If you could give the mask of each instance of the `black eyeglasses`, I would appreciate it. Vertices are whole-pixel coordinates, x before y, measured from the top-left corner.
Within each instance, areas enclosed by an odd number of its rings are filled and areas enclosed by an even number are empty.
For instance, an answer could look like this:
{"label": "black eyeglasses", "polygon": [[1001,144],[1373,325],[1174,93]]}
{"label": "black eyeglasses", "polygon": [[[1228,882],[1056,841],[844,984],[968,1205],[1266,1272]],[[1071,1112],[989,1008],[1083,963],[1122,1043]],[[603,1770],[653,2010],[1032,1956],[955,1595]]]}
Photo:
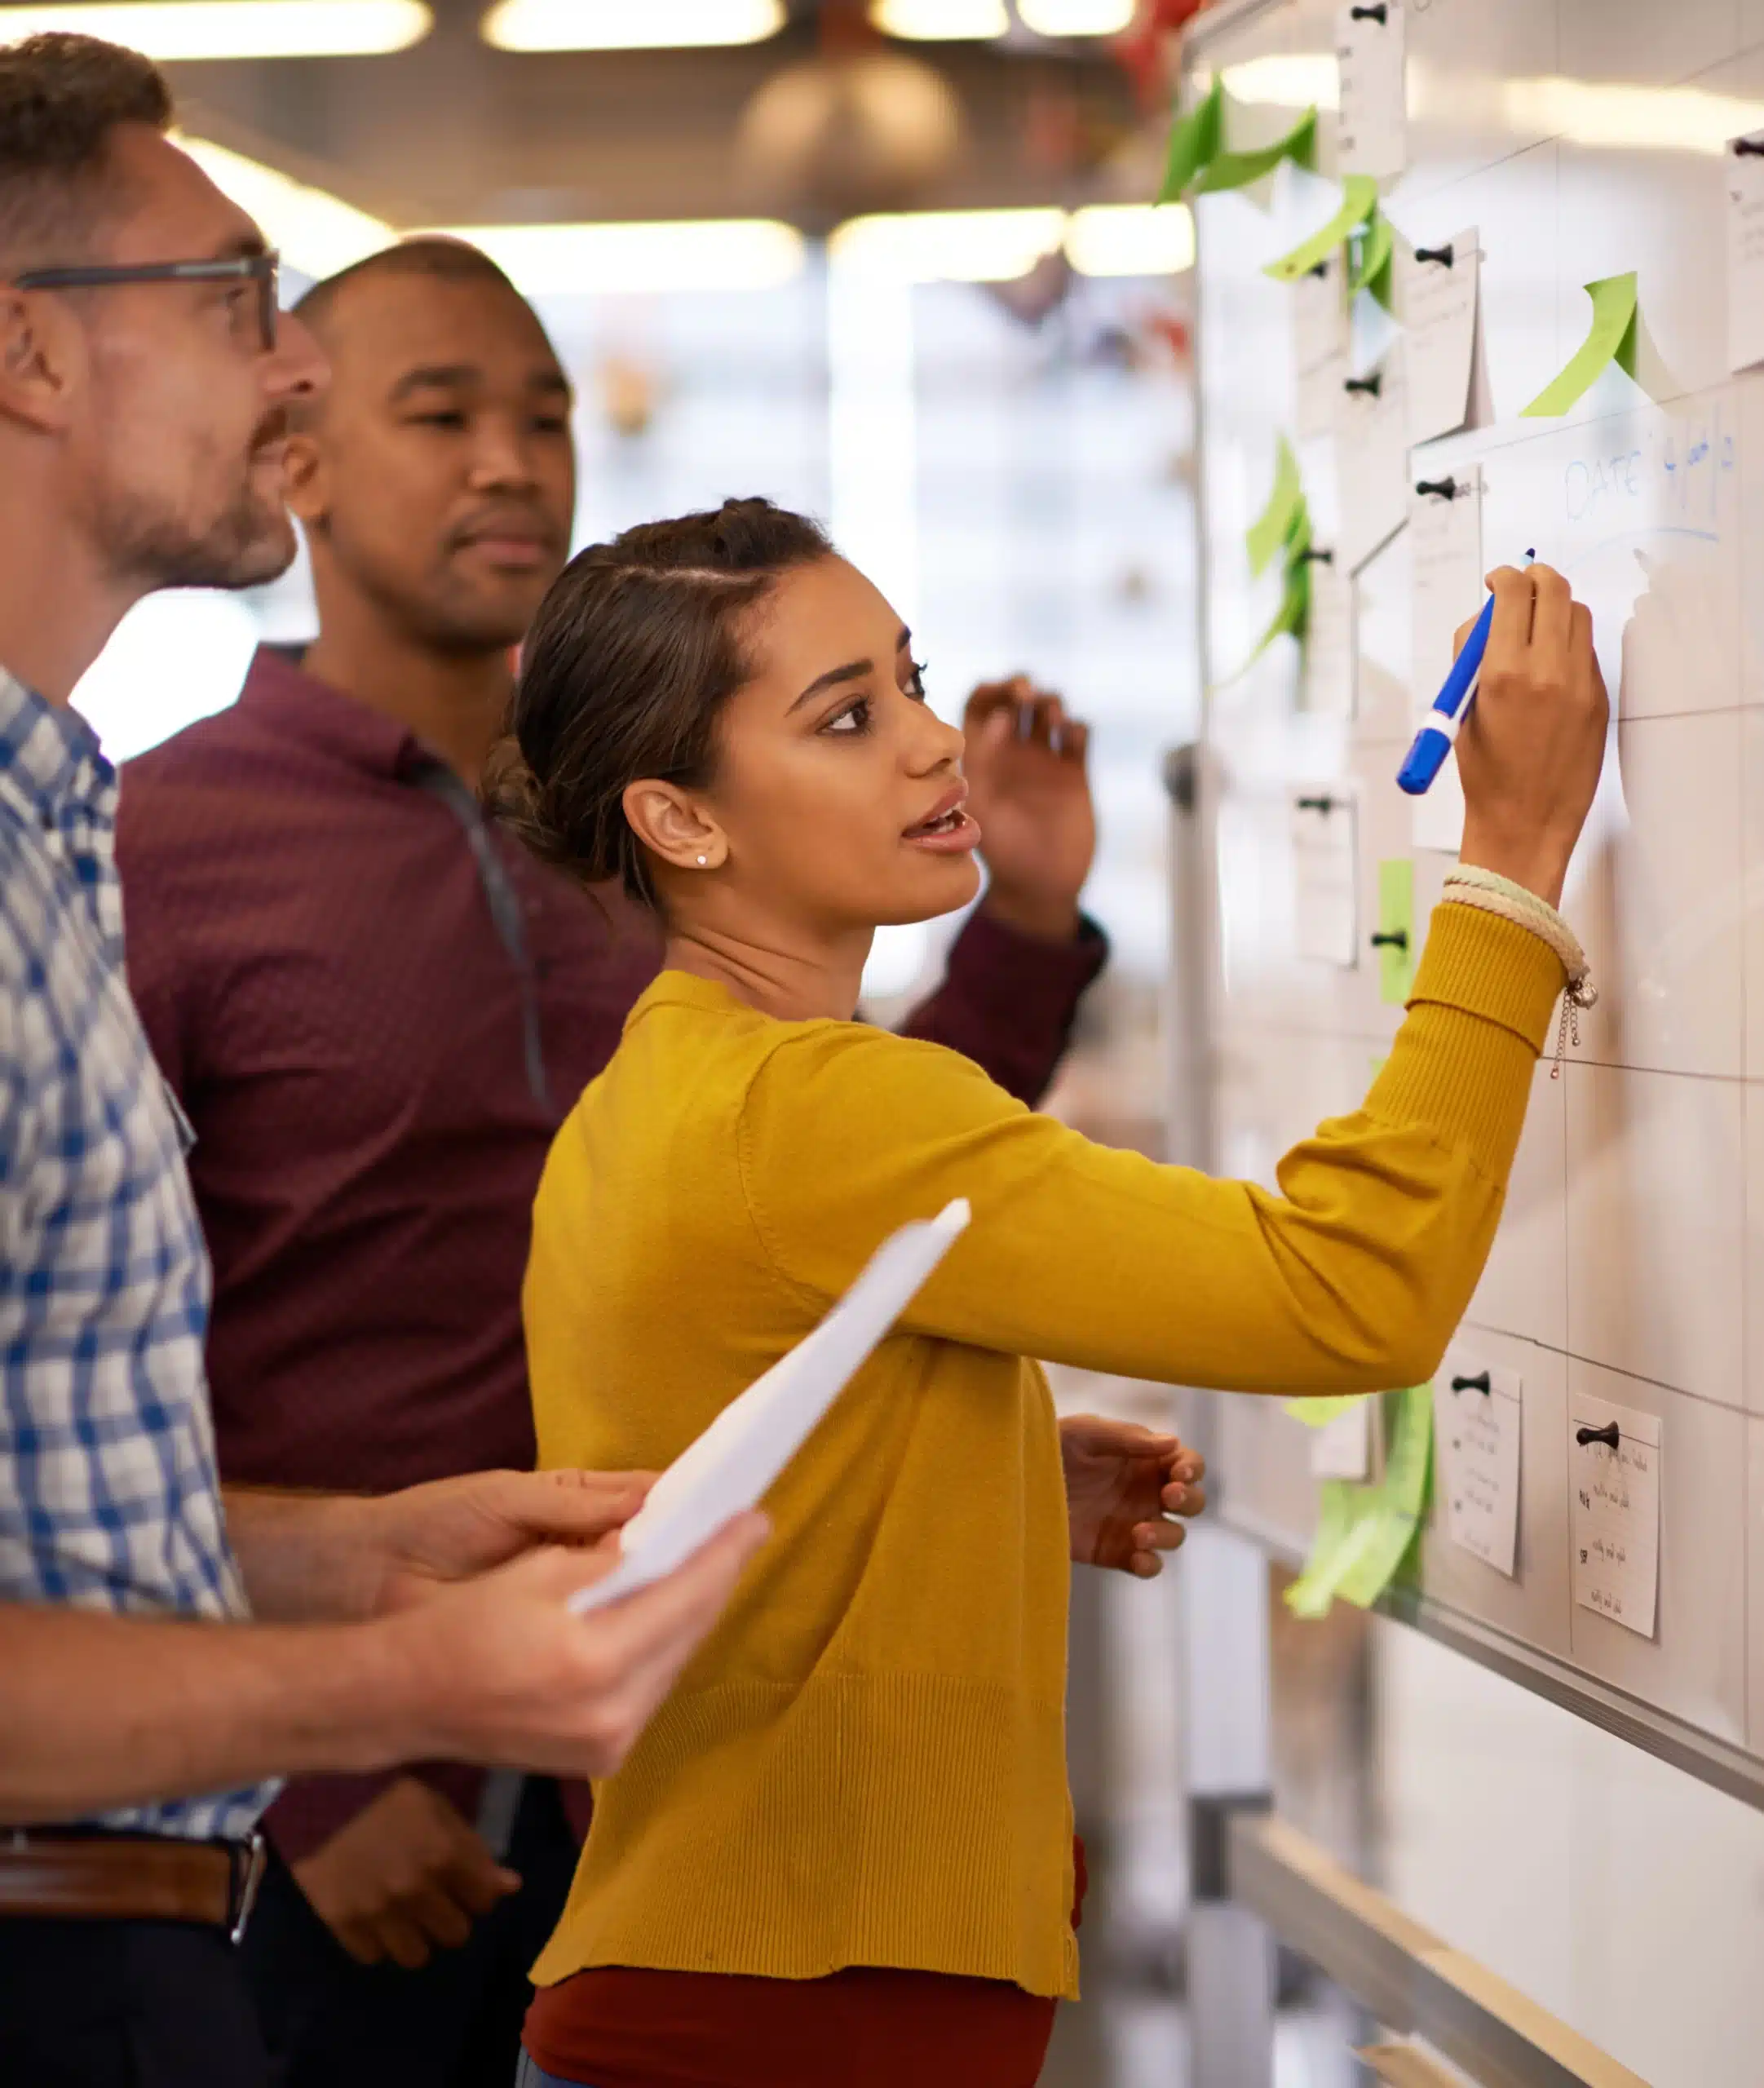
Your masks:
{"label": "black eyeglasses", "polygon": [[68,290],[155,282],[254,282],[257,287],[257,314],[262,347],[266,353],[276,348],[277,336],[280,255],[274,250],[224,259],[154,263],[50,267],[29,270],[13,279],[14,287],[23,290]]}

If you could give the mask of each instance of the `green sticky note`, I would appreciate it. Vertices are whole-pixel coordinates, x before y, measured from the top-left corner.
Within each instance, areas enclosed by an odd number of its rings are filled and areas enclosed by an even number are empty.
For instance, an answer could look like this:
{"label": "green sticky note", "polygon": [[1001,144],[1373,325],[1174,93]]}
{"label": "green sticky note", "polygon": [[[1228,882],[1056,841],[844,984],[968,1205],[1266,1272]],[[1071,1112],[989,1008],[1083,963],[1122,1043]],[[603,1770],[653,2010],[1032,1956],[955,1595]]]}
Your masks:
{"label": "green sticky note", "polygon": [[1263,510],[1245,534],[1245,545],[1252,574],[1258,575],[1267,568],[1281,546],[1289,542],[1304,507],[1304,498],[1297,459],[1284,433],[1278,438],[1273,484]]}
{"label": "green sticky note", "polygon": [[1397,1576],[1413,1547],[1426,1511],[1431,1469],[1433,1415],[1431,1387],[1425,1385],[1388,1396],[1395,1408],[1384,1478],[1373,1491],[1379,1497],[1371,1534],[1355,1549],[1355,1556],[1335,1586],[1340,1597],[1364,1608],[1377,1600]]}
{"label": "green sticky note", "polygon": [[1337,1596],[1364,1608],[1376,1601],[1403,1569],[1426,1514],[1430,1484],[1433,1420],[1431,1387],[1423,1385],[1386,1396],[1390,1438],[1384,1477],[1373,1486],[1329,1481],[1320,1490],[1319,1526],[1304,1572],[1286,1591],[1287,1605],[1302,1618],[1324,1616]]}
{"label": "green sticky note", "polygon": [[1343,1579],[1351,1572],[1372,1536],[1374,1515],[1372,1498],[1375,1489],[1332,1480],[1321,1487],[1319,1522],[1304,1571],[1285,1590],[1284,1600],[1294,1614],[1308,1621],[1326,1614]]}
{"label": "green sticky note", "polygon": [[1370,176],[1351,174],[1343,183],[1343,200],[1337,211],[1324,227],[1285,255],[1267,266],[1264,272],[1278,281],[1295,282],[1329,257],[1371,216],[1377,203],[1377,182]]}
{"label": "green sticky note", "polygon": [[1308,564],[1295,561],[1287,568],[1280,604],[1246,666],[1260,657],[1277,637],[1286,635],[1302,639],[1308,619],[1310,593],[1310,568]]}
{"label": "green sticky note", "polygon": [[1178,119],[1172,126],[1164,179],[1156,201],[1168,203],[1179,199],[1194,181],[1197,174],[1218,156],[1222,143],[1223,115],[1223,81],[1216,77],[1205,98],[1187,116]]}
{"label": "green sticky note", "polygon": [[1355,1407],[1370,1395],[1357,1394],[1344,1396],[1296,1399],[1285,1403],[1285,1412],[1306,1426],[1320,1429]]}
{"label": "green sticky note", "polygon": [[1411,858],[1382,860],[1378,865],[1378,923],[1373,940],[1380,961],[1380,998],[1386,1005],[1405,1006],[1413,987],[1417,957],[1413,891],[1413,865]]}
{"label": "green sticky note", "polygon": [[1194,184],[1197,193],[1220,192],[1244,188],[1271,173],[1286,159],[1308,169],[1314,165],[1318,112],[1312,107],[1283,138],[1267,146],[1244,152],[1218,151]]}
{"label": "green sticky note", "polygon": [[1567,413],[1611,361],[1634,378],[1638,321],[1638,277],[1634,271],[1588,283],[1584,286],[1594,305],[1592,325],[1585,342],[1558,376],[1522,411],[1524,417],[1552,417]]}
{"label": "green sticky note", "polygon": [[1376,210],[1359,238],[1357,255],[1348,283],[1351,293],[1366,290],[1388,309],[1392,299],[1394,231],[1388,219]]}
{"label": "green sticky note", "polygon": [[1387,1408],[1395,1408],[1382,1484],[1389,1504],[1418,1523],[1426,1511],[1430,1475],[1434,1413],[1431,1385],[1423,1384],[1386,1396]]}

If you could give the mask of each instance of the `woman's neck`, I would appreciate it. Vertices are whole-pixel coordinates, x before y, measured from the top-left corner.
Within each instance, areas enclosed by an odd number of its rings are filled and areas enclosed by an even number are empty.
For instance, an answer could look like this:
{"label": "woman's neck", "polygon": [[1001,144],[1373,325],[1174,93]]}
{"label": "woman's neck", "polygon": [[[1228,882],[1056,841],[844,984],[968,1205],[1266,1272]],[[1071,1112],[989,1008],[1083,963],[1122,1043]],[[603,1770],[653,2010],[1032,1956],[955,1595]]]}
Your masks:
{"label": "woman's neck", "polygon": [[857,1007],[863,971],[873,937],[869,931],[855,934],[833,945],[811,946],[806,939],[792,947],[783,939],[762,942],[701,923],[670,927],[665,941],[665,967],[714,981],[758,1011],[783,1020],[851,1020]]}

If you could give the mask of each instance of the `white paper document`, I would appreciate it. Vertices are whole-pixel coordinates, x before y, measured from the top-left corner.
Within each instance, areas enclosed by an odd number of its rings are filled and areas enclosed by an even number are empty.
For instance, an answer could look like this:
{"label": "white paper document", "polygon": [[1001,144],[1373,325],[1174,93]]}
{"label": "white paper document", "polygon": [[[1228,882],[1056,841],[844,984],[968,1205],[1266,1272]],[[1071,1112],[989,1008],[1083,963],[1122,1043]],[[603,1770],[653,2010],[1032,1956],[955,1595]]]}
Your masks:
{"label": "white paper document", "polygon": [[883,1244],[842,1298],[804,1339],[735,1399],[663,1473],[621,1534],[620,1564],[603,1579],[571,1599],[571,1608],[589,1612],[652,1582],[683,1562],[736,1513],[757,1506],[837,1396],[887,1333],[970,1221],[968,1202],[957,1199],[932,1220],[904,1227]]}
{"label": "white paper document", "polygon": [[1585,1393],[1571,1397],[1568,1448],[1572,1534],[1572,1582],[1575,1603],[1651,1639],[1656,1630],[1660,1475],[1662,1458],[1661,1422],[1656,1415],[1622,1408]]}
{"label": "white paper document", "polygon": [[1297,438],[1302,441],[1332,432],[1342,381],[1351,374],[1349,358],[1350,323],[1346,290],[1345,246],[1293,285],[1291,290],[1295,381],[1295,421]]}
{"label": "white paper document", "polygon": [[1384,177],[1401,174],[1407,166],[1405,65],[1406,24],[1404,0],[1351,0],[1337,11],[1337,44],[1339,72],[1337,161],[1339,172]]}
{"label": "white paper document", "polygon": [[1455,1351],[1434,1382],[1438,1480],[1450,1540],[1510,1578],[1515,1575],[1523,1413],[1523,1379],[1517,1374],[1462,1351]]}
{"label": "white paper document", "polygon": [[[1440,691],[1453,660],[1455,630],[1476,616],[1484,599],[1482,520],[1483,484],[1479,467],[1470,466],[1430,477],[1417,467],[1417,482],[1435,489],[1424,493],[1411,489],[1410,535],[1412,570],[1411,697],[1413,720],[1417,724]],[[1413,801],[1413,846],[1457,854],[1461,845],[1465,807],[1455,755],[1449,756],[1429,790]]]}
{"label": "white paper document", "polygon": [[1368,1394],[1311,1433],[1310,1449],[1311,1471],[1315,1478],[1364,1483],[1372,1476],[1372,1415],[1376,1397]]}
{"label": "white paper document", "polygon": [[1356,811],[1353,798],[1337,785],[1300,788],[1293,792],[1289,816],[1294,870],[1294,912],[1296,952],[1300,958],[1351,968],[1358,956]]}
{"label": "white paper document", "polygon": [[1337,560],[1346,574],[1356,572],[1403,527],[1409,515],[1406,400],[1402,354],[1394,352],[1374,370],[1344,383],[1338,397],[1336,425],[1337,463],[1342,521]]}
{"label": "white paper document", "polygon": [[1477,230],[1472,228],[1434,247],[1424,243],[1417,253],[1399,245],[1395,256],[1396,312],[1406,331],[1408,442],[1414,446],[1461,430],[1470,415],[1477,325],[1480,259]]}
{"label": "white paper document", "polygon": [[[1754,137],[1731,141],[1726,162],[1727,196],[1726,237],[1728,312],[1728,368],[1735,374],[1764,360],[1764,133]],[[1742,147],[1757,147],[1756,151],[1741,151]]]}
{"label": "white paper document", "polygon": [[1302,708],[1314,714],[1346,719],[1354,714],[1355,692],[1353,582],[1339,557],[1332,550],[1329,556],[1312,558],[1309,569],[1310,599],[1302,649]]}

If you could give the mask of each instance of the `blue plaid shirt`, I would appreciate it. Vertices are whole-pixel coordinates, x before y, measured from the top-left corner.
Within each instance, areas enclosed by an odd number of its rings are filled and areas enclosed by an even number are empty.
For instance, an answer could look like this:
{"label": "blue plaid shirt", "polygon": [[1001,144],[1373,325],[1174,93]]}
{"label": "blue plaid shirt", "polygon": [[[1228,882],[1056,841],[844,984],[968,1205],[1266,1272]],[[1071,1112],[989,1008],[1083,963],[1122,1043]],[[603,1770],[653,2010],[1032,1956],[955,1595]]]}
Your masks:
{"label": "blue plaid shirt", "polygon": [[[62,1604],[114,1612],[240,1619],[248,1610],[243,1583],[225,1533],[204,1369],[210,1267],[183,1163],[184,1126],[157,1069],[124,982],[121,891],[113,854],[116,776],[82,720],[45,703],[0,670],[0,1601]],[[248,1834],[274,1787],[106,1814],[104,1825],[197,1838]]]}

